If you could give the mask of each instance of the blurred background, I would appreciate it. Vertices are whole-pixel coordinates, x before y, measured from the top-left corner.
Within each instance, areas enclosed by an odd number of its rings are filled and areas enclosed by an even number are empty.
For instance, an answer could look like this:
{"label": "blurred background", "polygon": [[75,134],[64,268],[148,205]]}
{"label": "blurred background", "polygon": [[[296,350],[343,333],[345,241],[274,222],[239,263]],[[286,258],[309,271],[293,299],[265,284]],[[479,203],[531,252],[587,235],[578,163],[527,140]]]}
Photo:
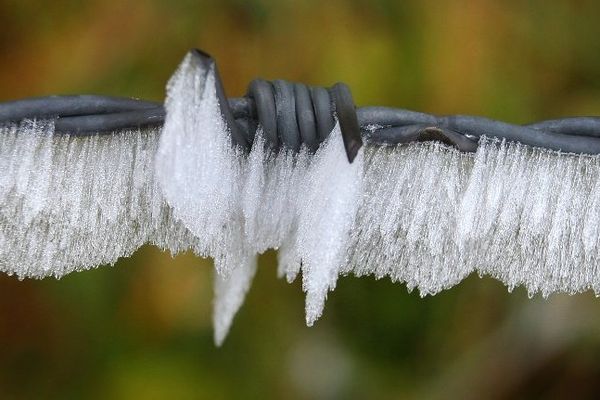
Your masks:
{"label": "blurred background", "polygon": [[[327,302],[324,316],[310,329],[304,326],[303,297],[299,283],[290,285],[275,278],[275,253],[261,256],[257,278],[223,348],[212,345],[211,311],[212,285],[211,262],[186,254],[174,258],[149,246],[114,266],[70,275],[61,280],[23,281],[0,275],[0,398],[222,399],[227,398],[295,399],[494,398],[588,398],[600,392],[600,302],[592,293],[529,299],[522,288],[509,293],[503,285],[489,278],[473,276],[451,290],[426,299],[386,280],[342,278]],[[600,114],[600,3],[596,1],[495,1],[491,0],[421,1],[355,0],[351,1],[233,0],[192,1],[56,0],[44,3],[31,0],[0,0],[0,101],[38,95],[92,93],[162,100],[166,81],[188,49],[199,46],[216,57],[229,96],[242,95],[253,77],[280,78],[327,86],[339,80],[349,84],[358,105],[388,105],[429,112],[477,114],[519,123],[559,116]]]}

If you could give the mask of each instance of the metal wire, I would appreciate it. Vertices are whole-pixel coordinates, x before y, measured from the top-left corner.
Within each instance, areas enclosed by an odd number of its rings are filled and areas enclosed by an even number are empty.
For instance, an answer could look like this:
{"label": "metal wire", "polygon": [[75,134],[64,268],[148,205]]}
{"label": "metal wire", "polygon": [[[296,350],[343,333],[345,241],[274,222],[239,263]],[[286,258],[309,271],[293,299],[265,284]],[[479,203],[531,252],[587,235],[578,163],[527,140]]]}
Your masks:
{"label": "metal wire", "polygon": [[[245,97],[228,99],[225,95],[216,65],[210,56],[199,50],[193,50],[192,55],[206,67],[214,69],[217,93],[222,114],[228,126],[235,144],[247,149],[251,147],[257,126],[261,126],[268,144],[274,148],[285,147],[297,152],[302,144],[314,151],[334,127],[334,114],[340,124],[348,157],[351,162],[365,139],[368,145],[395,145],[417,141],[438,140],[468,152],[476,151],[479,137],[485,136],[568,153],[587,154],[600,154],[600,117],[572,117],[542,121],[525,125],[517,125],[480,117],[459,115],[441,116],[387,107],[355,107],[348,87],[341,82],[328,89],[280,80],[272,81],[256,80],[251,83]],[[86,136],[136,128],[163,125],[165,117],[164,107],[159,103],[134,99],[102,96],[83,95],[41,97],[0,103],[0,123],[12,123],[27,119],[45,119],[54,121],[56,133]]]}
{"label": "metal wire", "polygon": [[381,107],[366,107],[357,109],[359,123],[364,127],[374,126],[373,132],[368,138],[373,144],[398,144],[417,140],[415,132],[425,131],[429,128],[436,128],[445,133],[457,133],[470,140],[476,141],[482,136],[503,139],[528,145],[538,147],[570,153],[585,154],[600,154],[600,117],[572,117],[555,120],[543,121],[526,125],[515,125],[482,117],[458,115],[444,116],[438,116],[405,110]]}
{"label": "metal wire", "polygon": [[[565,152],[592,154],[600,154],[600,117],[571,117],[538,122],[526,125],[514,125],[481,117],[453,115],[449,116],[438,116],[401,109],[382,107],[363,107],[356,110],[362,135],[370,144],[385,145],[394,145],[420,140],[438,140],[446,134],[452,143],[466,151],[482,135]],[[96,96],[53,96],[0,103],[0,123],[16,122],[26,119],[51,119],[55,121],[55,132],[76,135],[90,135],[148,126],[160,126],[164,123],[165,111],[160,104],[141,100]],[[241,125],[255,125],[270,120],[259,115],[266,107],[256,107],[255,97],[229,98],[228,103],[234,119]],[[323,116],[327,113],[317,113],[321,119],[313,123],[322,129],[315,129],[319,136],[305,141],[313,149],[316,143],[325,139],[323,132],[329,131],[333,120],[323,122]],[[265,125],[264,130],[271,133],[271,144],[278,147],[277,124]],[[299,115],[309,105],[297,104],[300,109]],[[439,132],[442,136],[432,136],[432,132]],[[252,134],[246,132],[247,137],[251,138]]]}

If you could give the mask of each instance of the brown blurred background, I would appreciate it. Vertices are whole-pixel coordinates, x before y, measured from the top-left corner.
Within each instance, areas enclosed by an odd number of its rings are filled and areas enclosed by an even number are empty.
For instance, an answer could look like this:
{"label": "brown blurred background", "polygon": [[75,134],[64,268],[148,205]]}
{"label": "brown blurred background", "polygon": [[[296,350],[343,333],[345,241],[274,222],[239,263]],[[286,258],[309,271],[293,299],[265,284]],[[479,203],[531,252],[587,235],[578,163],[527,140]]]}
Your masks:
{"label": "brown blurred background", "polygon": [[[23,281],[0,275],[0,398],[148,398],[152,399],[221,398],[301,399],[400,398],[585,398],[600,393],[600,301],[591,294],[528,299],[523,288],[510,293],[498,281],[473,276],[452,290],[424,299],[386,280],[343,278],[329,298],[323,318],[312,328],[305,328],[301,287],[276,280],[274,253],[261,257],[258,276],[223,348],[213,347],[210,314],[212,291],[210,261],[186,255],[173,258],[153,248],[145,248],[114,266],[73,274],[61,280]],[[255,77],[278,78],[327,85],[342,80],[351,86],[357,104],[387,105],[438,113],[470,113],[517,122],[570,115],[600,115],[600,2],[591,1],[404,1],[372,0],[295,2],[291,0],[135,1],[113,0],[77,1],[0,0],[0,101],[36,95],[91,93],[163,99],[165,83],[189,47],[200,47],[216,57],[229,95],[243,95],[248,82]]]}

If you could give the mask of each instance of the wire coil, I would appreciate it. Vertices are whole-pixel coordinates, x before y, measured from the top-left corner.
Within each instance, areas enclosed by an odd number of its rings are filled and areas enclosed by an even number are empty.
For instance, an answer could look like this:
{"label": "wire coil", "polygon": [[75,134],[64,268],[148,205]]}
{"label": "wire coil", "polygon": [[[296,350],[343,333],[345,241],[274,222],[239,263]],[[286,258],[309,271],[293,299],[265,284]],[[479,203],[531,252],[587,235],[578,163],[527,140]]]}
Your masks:
{"label": "wire coil", "polygon": [[319,146],[328,136],[335,124],[335,115],[340,123],[345,140],[347,152],[354,154],[348,157],[352,159],[362,144],[362,140],[355,107],[348,87],[342,83],[338,83],[331,88],[311,87],[301,83],[293,83],[282,80],[268,81],[257,79],[250,83],[247,96],[253,103],[249,115],[250,116],[247,130],[249,138],[253,140],[253,133],[260,124],[267,142],[271,148],[276,149],[282,146],[296,152],[300,150],[301,145],[305,145],[310,151],[316,151]]}

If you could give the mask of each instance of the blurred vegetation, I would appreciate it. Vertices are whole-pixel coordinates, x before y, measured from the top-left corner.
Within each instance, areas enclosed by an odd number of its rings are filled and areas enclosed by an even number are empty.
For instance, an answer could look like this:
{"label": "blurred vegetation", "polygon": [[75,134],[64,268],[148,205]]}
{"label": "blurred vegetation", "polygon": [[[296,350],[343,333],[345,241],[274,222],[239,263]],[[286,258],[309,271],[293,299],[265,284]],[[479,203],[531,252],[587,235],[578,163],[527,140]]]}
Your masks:
{"label": "blurred vegetation", "polygon": [[[529,299],[521,288],[510,295],[502,285],[490,279],[473,276],[449,291],[423,299],[402,285],[384,280],[343,278],[330,296],[323,318],[311,329],[304,327],[302,288],[275,279],[275,256],[271,252],[261,258],[258,276],[223,348],[212,345],[211,317],[212,277],[210,262],[188,254],[173,258],[153,248],[145,248],[114,266],[73,274],[61,280],[26,281],[0,276],[0,398],[147,398],[151,399],[222,398],[300,399],[317,398],[590,398],[600,390],[600,302],[591,294]],[[43,3],[31,0],[0,0],[0,100],[50,94],[93,93],[162,99],[166,81],[188,48],[199,47],[216,56],[229,95],[241,95],[252,77],[279,78],[328,85],[340,80],[350,84],[357,104],[387,105],[438,113],[470,113],[521,123],[555,116],[600,114],[600,2],[591,1],[494,1],[490,0],[426,1],[354,0],[350,1],[232,0],[191,1],[57,0]]]}

